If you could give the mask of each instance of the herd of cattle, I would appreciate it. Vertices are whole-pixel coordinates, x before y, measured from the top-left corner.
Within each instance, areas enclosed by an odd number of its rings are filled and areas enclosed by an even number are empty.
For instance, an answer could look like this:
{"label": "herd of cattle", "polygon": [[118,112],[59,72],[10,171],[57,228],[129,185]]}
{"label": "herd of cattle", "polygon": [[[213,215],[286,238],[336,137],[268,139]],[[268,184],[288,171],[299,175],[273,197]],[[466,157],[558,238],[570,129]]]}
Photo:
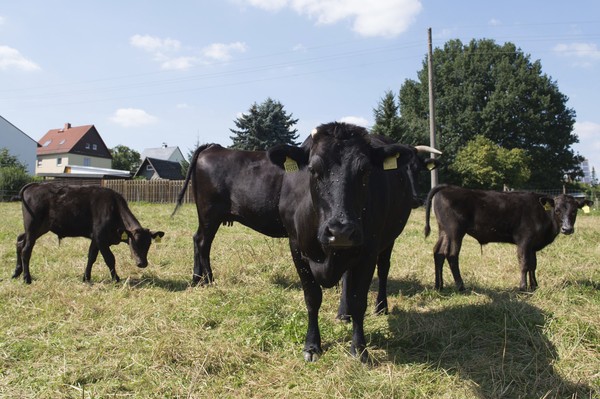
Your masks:
{"label": "herd of cattle", "polygon": [[[369,287],[377,265],[379,288],[375,310],[379,313],[387,313],[387,280],[394,241],[403,231],[412,209],[420,205],[416,195],[415,182],[420,172],[436,168],[437,159],[420,159],[418,152],[441,153],[430,147],[412,147],[396,143],[385,137],[371,135],[362,127],[338,122],[318,126],[301,146],[278,145],[265,152],[230,150],[215,144],[204,145],[196,149],[173,215],[177,210],[191,180],[199,221],[194,238],[193,282],[203,284],[214,281],[210,260],[211,246],[219,226],[236,221],[270,237],[288,237],[293,261],[301,281],[308,314],[308,327],[303,351],[305,360],[314,362],[322,353],[318,314],[322,299],[322,287],[331,287],[343,281],[338,317],[353,322],[351,353],[365,362],[368,358],[363,325]],[[578,208],[593,204],[587,200],[578,201],[566,194],[554,198],[532,193],[504,193],[440,185],[431,190],[426,201],[425,236],[430,233],[429,221],[432,202],[439,227],[439,238],[434,248],[435,288],[443,289],[442,268],[447,258],[458,290],[464,290],[458,259],[463,237],[468,234],[482,243],[501,242],[516,244],[521,270],[521,287],[535,289],[536,252],[551,243],[559,233],[572,234]],[[91,239],[83,281],[90,281],[92,266],[100,251],[114,280],[119,281],[110,246],[123,242],[128,244],[138,267],[145,267],[151,241],[165,235],[162,231],[154,232],[142,227],[121,195],[107,188],[33,183],[23,187],[19,196],[22,202],[25,232],[17,238],[17,263],[13,277],[23,275],[25,282],[31,283],[29,264],[33,247],[39,237],[50,231],[60,237],[86,237]]]}

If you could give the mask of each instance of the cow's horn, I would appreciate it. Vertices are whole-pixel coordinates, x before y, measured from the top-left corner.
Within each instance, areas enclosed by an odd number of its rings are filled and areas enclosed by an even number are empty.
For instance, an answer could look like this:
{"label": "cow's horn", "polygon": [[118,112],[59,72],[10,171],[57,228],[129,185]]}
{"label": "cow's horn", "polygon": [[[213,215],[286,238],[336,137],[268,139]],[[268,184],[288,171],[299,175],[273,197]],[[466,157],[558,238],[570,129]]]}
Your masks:
{"label": "cow's horn", "polygon": [[311,132],[311,136],[314,138],[318,131],[317,132],[317,128],[314,128]]}
{"label": "cow's horn", "polygon": [[414,148],[419,152],[426,152],[435,154],[442,155],[442,152],[432,147],[423,145],[414,146],[416,147]]}

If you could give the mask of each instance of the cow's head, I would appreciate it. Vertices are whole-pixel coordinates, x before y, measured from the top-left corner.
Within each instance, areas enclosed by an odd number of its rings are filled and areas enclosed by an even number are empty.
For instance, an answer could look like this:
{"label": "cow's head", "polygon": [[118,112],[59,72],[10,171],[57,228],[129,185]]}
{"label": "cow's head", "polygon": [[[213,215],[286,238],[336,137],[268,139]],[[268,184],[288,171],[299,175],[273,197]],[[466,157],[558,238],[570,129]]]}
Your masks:
{"label": "cow's head", "polygon": [[279,145],[269,150],[269,158],[277,165],[284,167],[286,161],[293,160],[298,166],[301,173],[309,173],[309,189],[313,208],[318,218],[318,239],[324,249],[339,249],[360,246],[363,242],[362,216],[367,204],[370,174],[376,169],[382,170],[385,159],[396,158],[399,167],[405,167],[414,155],[415,149],[399,144],[372,145],[366,129],[355,125],[336,122],[322,125],[313,130],[310,136],[301,147]]}
{"label": "cow's head", "polygon": [[566,235],[571,235],[574,231],[574,226],[577,215],[577,211],[585,206],[592,206],[594,202],[586,199],[578,200],[569,195],[562,194],[553,198],[547,197],[541,197],[540,202],[549,213],[551,211],[560,228],[560,232]]}
{"label": "cow's head", "polygon": [[125,240],[129,245],[133,259],[135,260],[137,267],[144,268],[148,265],[147,256],[152,241],[163,237],[165,233],[161,231],[153,232],[145,228],[140,228],[131,231],[125,230],[123,235],[127,237]]}
{"label": "cow's head", "polygon": [[[407,173],[410,183],[412,191],[412,199],[411,206],[414,210],[423,204],[423,200],[418,198],[417,189],[417,184],[418,178],[420,173],[426,171],[431,171],[439,167],[440,163],[438,159],[433,158],[423,159],[415,155],[412,161],[407,164]],[[432,152],[438,154],[442,154],[439,151],[435,152],[428,150],[422,150],[425,151]],[[418,147],[417,146],[417,151],[421,152]]]}

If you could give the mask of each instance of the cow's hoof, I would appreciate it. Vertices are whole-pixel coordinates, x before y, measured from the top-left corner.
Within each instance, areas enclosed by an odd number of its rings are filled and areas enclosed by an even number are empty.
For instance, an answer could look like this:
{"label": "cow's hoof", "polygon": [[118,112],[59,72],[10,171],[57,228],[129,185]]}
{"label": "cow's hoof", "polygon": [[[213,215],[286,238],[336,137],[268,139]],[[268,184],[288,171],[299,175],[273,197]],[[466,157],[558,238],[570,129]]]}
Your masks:
{"label": "cow's hoof", "polygon": [[32,281],[31,277],[25,277],[24,280],[26,284],[31,284],[32,282]]}
{"label": "cow's hoof", "polygon": [[338,314],[336,318],[338,320],[341,322],[346,323],[350,323],[351,321],[351,316],[347,314]]}
{"label": "cow's hoof", "polygon": [[457,288],[459,292],[463,292],[467,290],[466,289],[464,285],[464,284],[461,283]]}
{"label": "cow's hoof", "polygon": [[303,351],[304,359],[307,362],[315,362],[318,360],[319,360],[321,354],[319,352],[311,351]]}
{"label": "cow's hoof", "polygon": [[367,364],[365,363],[369,363],[369,355],[367,349],[363,347],[364,348],[359,348],[358,350],[353,347],[351,347],[351,353],[354,357],[358,357],[361,362],[362,363]]}
{"label": "cow's hoof", "polygon": [[385,315],[389,314],[388,307],[389,306],[385,305],[378,304],[375,308],[375,314],[378,315]]}

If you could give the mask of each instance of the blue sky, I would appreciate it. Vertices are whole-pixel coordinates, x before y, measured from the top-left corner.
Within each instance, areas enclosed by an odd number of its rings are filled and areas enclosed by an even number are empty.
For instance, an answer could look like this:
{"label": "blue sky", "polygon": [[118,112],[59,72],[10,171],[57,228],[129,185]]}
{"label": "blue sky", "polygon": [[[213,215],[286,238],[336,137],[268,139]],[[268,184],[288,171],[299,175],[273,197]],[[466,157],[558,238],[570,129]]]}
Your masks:
{"label": "blue sky", "polygon": [[352,121],[369,127],[373,122],[373,109],[387,90],[398,91],[405,79],[415,79],[427,51],[427,28],[432,27],[434,47],[442,47],[447,40],[494,39],[497,43],[512,42],[534,60],[541,60],[543,72],[557,82],[560,91],[569,97],[568,105],[577,112],[575,131],[581,140],[574,148],[600,170],[600,1],[519,1],[335,0],[254,0],[176,1],[135,0],[115,1],[25,0],[0,2],[0,115],[37,140],[50,129],[59,128],[69,121],[73,126],[94,124],[110,148],[122,143],[138,151],[165,143],[179,146],[185,155],[197,141],[229,145],[236,116],[269,97],[282,102],[287,112],[299,119],[297,126],[302,140],[315,125],[336,120]]}

